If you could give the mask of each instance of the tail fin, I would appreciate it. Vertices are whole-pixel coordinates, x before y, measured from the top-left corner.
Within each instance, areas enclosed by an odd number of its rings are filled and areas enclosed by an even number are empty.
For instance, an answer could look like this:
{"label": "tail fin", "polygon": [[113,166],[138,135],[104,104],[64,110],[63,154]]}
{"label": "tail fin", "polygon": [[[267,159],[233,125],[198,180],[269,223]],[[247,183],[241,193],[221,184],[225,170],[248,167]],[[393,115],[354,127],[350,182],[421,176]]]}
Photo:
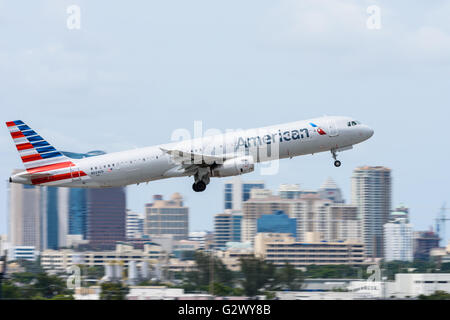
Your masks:
{"label": "tail fin", "polygon": [[29,171],[32,169],[45,168],[64,165],[68,167],[71,166],[71,161],[59,151],[50,144],[21,120],[12,121],[6,122],[7,125],[25,168]]}

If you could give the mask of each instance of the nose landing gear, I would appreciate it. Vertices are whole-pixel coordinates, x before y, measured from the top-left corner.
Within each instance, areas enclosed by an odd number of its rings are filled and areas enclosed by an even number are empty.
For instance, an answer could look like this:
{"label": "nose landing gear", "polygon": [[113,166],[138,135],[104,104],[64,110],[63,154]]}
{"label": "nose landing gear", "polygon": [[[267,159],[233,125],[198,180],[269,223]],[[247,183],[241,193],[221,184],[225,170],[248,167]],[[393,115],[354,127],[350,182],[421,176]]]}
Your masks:
{"label": "nose landing gear", "polygon": [[334,161],[335,159],[334,164],[335,167],[340,167],[341,165],[341,161],[337,160],[337,156],[336,151],[335,149],[331,149],[331,151]]}

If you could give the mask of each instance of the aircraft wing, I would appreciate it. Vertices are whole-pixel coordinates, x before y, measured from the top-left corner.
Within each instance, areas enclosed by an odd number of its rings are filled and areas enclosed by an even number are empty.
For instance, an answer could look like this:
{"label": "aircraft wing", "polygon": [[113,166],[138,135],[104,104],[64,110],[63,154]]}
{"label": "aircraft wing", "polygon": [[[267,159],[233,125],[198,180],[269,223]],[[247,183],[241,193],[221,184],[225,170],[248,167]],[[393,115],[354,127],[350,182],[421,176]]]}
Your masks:
{"label": "aircraft wing", "polygon": [[229,155],[217,155],[219,156],[212,155],[207,155],[190,152],[183,151],[179,150],[171,150],[159,148],[164,152],[172,156],[174,161],[184,165],[209,166],[217,164],[223,163],[224,160],[234,157]]}

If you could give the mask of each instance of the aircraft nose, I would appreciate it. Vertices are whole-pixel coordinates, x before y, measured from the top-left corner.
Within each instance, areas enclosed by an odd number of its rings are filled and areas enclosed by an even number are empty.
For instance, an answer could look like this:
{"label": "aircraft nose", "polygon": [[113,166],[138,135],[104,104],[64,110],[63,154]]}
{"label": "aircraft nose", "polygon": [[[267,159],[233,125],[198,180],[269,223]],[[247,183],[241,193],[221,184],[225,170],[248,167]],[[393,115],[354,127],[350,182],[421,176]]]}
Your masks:
{"label": "aircraft nose", "polygon": [[366,139],[368,139],[373,136],[374,132],[374,130],[368,126],[364,125],[364,127],[362,129],[362,136]]}

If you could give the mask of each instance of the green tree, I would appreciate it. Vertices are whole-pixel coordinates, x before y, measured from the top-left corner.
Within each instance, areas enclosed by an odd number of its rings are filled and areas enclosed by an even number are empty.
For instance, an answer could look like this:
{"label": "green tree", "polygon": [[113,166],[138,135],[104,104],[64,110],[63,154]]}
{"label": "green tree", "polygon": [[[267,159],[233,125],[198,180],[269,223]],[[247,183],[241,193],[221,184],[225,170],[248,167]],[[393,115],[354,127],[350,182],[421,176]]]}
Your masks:
{"label": "green tree", "polygon": [[[202,291],[211,289],[209,287],[211,280],[211,276],[212,274],[215,282],[220,283],[231,288],[233,284],[233,273],[229,270],[226,267],[219,258],[215,257],[211,257],[211,255],[203,253],[199,251],[195,253],[196,270],[186,273],[184,287],[186,291]],[[213,270],[210,269],[213,267]]]}
{"label": "green tree", "polygon": [[287,263],[282,267],[278,268],[276,271],[276,286],[280,289],[286,289],[294,291],[300,290],[303,284],[304,278],[303,271],[296,269],[292,264]]}
{"label": "green tree", "polygon": [[450,263],[443,263],[440,268],[440,272],[445,273],[449,273],[450,271]]}
{"label": "green tree", "polygon": [[100,266],[94,266],[86,268],[86,275],[88,278],[95,279],[101,279],[104,275],[104,268]]}
{"label": "green tree", "polygon": [[212,285],[213,285],[213,290],[211,290],[211,285],[209,287],[209,292],[215,293],[214,294],[214,295],[219,296],[229,296],[233,294],[233,288],[218,282],[214,282]]}
{"label": "green tree", "polygon": [[309,265],[305,274],[305,277],[310,278],[358,278],[358,268],[346,265]]}
{"label": "green tree", "polygon": [[126,286],[124,286],[120,283],[104,283],[101,286],[100,300],[125,300],[127,295],[130,289]]}
{"label": "green tree", "polygon": [[435,291],[434,293],[428,296],[424,295],[419,295],[418,299],[423,300],[450,300],[450,293],[448,293],[444,291]]}
{"label": "green tree", "polygon": [[21,290],[9,280],[4,280],[2,286],[2,299],[20,299],[22,298],[21,294]]}
{"label": "green tree", "polygon": [[275,273],[275,267],[274,265],[263,260],[255,257],[248,257],[240,259],[241,265],[241,270],[244,278],[242,283],[243,285],[244,291],[248,296],[253,297],[257,295],[261,289],[265,287],[269,287],[273,284]]}
{"label": "green tree", "polygon": [[52,298],[57,295],[70,295],[71,291],[67,289],[66,284],[62,279],[56,276],[45,274],[47,273],[41,273],[36,276],[36,280],[32,286],[36,292],[45,298]]}

